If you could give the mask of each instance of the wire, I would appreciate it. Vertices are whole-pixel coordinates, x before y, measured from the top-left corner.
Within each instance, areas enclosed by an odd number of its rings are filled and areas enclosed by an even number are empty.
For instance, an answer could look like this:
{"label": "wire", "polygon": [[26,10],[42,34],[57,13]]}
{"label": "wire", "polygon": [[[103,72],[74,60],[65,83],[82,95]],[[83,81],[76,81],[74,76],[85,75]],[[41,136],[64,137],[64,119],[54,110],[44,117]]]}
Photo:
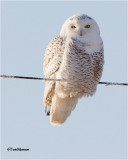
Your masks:
{"label": "wire", "polygon": [[21,79],[25,79],[38,80],[51,81],[60,81],[60,79],[53,79],[45,78],[31,77],[18,76],[8,75],[0,75],[0,78],[10,78]]}
{"label": "wire", "polygon": [[[32,77],[16,76],[10,75],[0,75],[0,78],[9,78],[20,79],[24,79],[37,80],[50,81],[61,81],[61,79],[54,79],[46,78]],[[115,85],[128,86],[128,83],[124,83],[110,82],[99,82],[99,84],[105,84],[107,86],[111,85]]]}

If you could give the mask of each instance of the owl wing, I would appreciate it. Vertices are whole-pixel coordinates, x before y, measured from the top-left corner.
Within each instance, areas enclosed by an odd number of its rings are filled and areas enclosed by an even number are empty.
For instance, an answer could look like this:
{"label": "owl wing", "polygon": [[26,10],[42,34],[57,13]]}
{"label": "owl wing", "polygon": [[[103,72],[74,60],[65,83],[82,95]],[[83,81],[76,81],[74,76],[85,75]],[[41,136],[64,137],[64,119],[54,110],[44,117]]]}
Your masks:
{"label": "owl wing", "polygon": [[[63,54],[65,47],[65,40],[61,37],[59,36],[55,38],[51,41],[46,49],[44,57],[44,61],[43,66],[44,74],[46,78],[56,78],[57,71],[59,70],[61,62],[62,62]],[[51,106],[52,98],[54,94],[55,87],[55,83],[57,82],[54,81],[47,81],[45,84],[44,101],[45,106]]]}
{"label": "owl wing", "polygon": [[104,62],[104,52],[102,48],[100,52],[97,52],[93,54],[93,58],[95,63],[93,66],[94,66],[94,78],[96,82],[99,82],[100,79],[102,74]]}

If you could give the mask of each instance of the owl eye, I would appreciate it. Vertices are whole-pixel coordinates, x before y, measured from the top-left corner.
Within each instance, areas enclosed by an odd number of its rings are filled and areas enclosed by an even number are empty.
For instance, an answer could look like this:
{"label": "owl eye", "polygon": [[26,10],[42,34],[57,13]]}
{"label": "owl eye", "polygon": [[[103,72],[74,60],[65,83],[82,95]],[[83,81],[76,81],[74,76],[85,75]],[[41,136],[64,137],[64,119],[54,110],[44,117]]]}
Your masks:
{"label": "owl eye", "polygon": [[71,26],[71,28],[76,28],[76,26]]}
{"label": "owl eye", "polygon": [[85,28],[90,28],[90,25],[86,25]]}

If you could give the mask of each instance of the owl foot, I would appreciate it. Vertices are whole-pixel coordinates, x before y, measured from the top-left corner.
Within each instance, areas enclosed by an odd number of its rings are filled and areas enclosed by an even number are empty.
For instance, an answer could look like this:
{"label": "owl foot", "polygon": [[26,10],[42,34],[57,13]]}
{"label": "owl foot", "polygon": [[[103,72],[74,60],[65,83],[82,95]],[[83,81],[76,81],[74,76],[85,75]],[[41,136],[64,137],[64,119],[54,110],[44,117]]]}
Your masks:
{"label": "owl foot", "polygon": [[51,110],[47,111],[46,115],[49,116],[50,116],[50,111]]}
{"label": "owl foot", "polygon": [[45,106],[45,112],[47,116],[50,116],[50,107],[47,111],[47,106]]}

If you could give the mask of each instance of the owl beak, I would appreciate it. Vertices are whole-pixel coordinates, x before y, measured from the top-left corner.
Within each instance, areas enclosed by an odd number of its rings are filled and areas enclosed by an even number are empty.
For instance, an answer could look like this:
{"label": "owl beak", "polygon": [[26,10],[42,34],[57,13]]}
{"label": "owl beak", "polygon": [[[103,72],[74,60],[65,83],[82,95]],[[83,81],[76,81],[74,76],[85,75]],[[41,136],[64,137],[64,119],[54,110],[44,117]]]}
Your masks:
{"label": "owl beak", "polygon": [[83,30],[80,30],[80,36],[84,35],[83,34],[83,32],[82,34]]}

